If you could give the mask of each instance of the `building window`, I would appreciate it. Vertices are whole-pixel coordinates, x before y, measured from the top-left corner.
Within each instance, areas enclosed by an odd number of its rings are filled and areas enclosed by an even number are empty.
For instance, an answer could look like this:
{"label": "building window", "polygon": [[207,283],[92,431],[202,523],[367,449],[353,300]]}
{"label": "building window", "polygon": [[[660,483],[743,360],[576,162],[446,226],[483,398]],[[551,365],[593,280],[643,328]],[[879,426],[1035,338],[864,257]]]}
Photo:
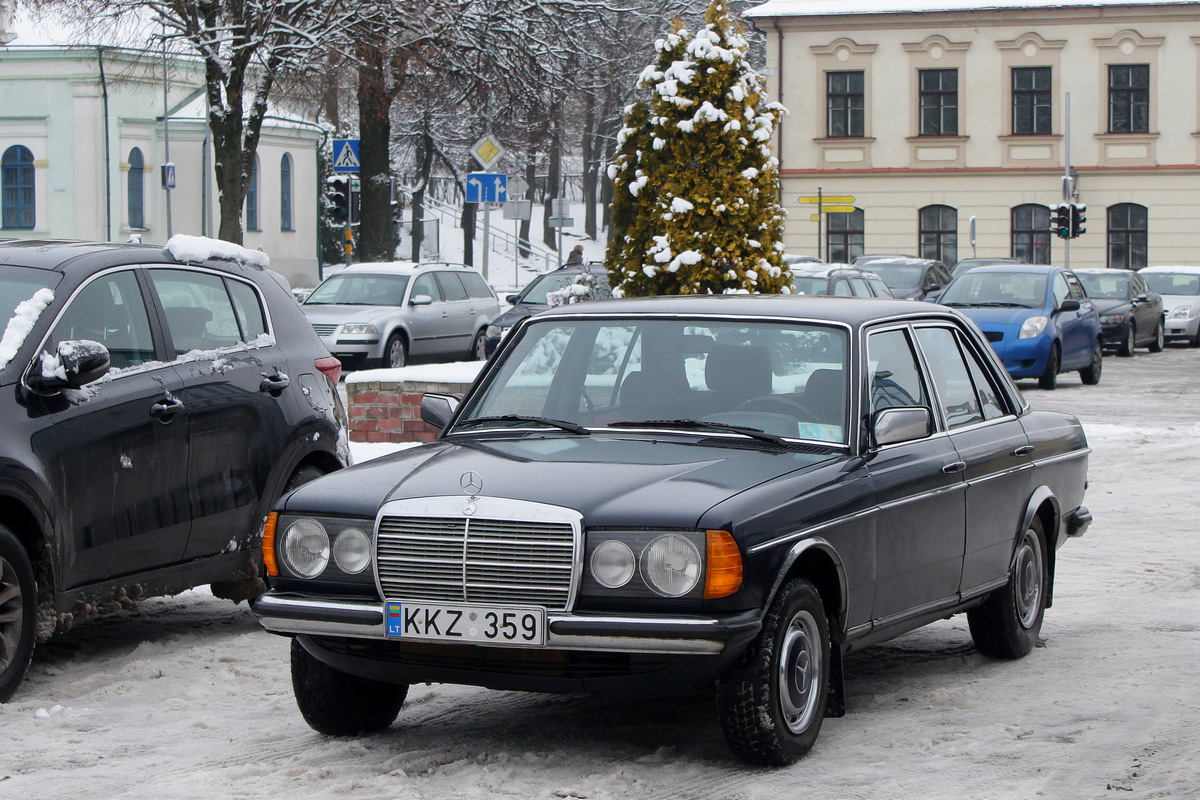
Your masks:
{"label": "building window", "polygon": [[1108,230],[1108,268],[1138,269],[1148,265],[1148,212],[1146,207],[1136,204],[1119,204],[1110,207],[1107,212]]}
{"label": "building window", "polygon": [[258,210],[258,186],[259,180],[258,157],[255,156],[248,180],[246,198],[246,229],[252,231],[260,230]]}
{"label": "building window", "polygon": [[129,228],[134,229],[145,229],[144,204],[144,158],[139,148],[135,147],[130,151],[128,159],[129,165],[127,180],[127,213]]}
{"label": "building window", "polygon": [[831,138],[860,137],[865,136],[864,111],[864,74],[861,70],[849,72],[827,72],[827,136]]}
{"label": "building window", "polygon": [[32,153],[27,147],[15,145],[7,149],[0,160],[0,182],[2,182],[2,203],[3,229],[32,229],[35,225],[35,172]]}
{"label": "building window", "polygon": [[1045,205],[1029,204],[1013,208],[1011,212],[1011,256],[1027,263],[1034,264],[1050,264],[1051,233],[1050,228],[1050,211]]}
{"label": "building window", "polygon": [[864,254],[864,211],[856,208],[853,212],[828,213],[827,218],[827,260],[831,263],[851,263],[853,259]]}
{"label": "building window", "polygon": [[939,261],[947,266],[952,266],[957,263],[957,209],[947,206],[936,205],[923,208],[919,211],[919,240],[920,257]]}
{"label": "building window", "polygon": [[920,70],[919,75],[920,133],[924,136],[958,136],[957,69],[945,70]]}
{"label": "building window", "polygon": [[1052,73],[1050,67],[1031,67],[1029,68],[1013,68],[1012,73],[1012,133],[1016,135],[1044,135],[1052,133],[1052,121],[1051,117],[1052,105],[1051,82]]}
{"label": "building window", "polygon": [[285,154],[281,157],[280,172],[280,180],[281,192],[280,196],[281,218],[281,231],[293,231],[292,210],[292,160],[289,154]]}
{"label": "building window", "polygon": [[1109,65],[1109,133],[1149,133],[1149,65]]}

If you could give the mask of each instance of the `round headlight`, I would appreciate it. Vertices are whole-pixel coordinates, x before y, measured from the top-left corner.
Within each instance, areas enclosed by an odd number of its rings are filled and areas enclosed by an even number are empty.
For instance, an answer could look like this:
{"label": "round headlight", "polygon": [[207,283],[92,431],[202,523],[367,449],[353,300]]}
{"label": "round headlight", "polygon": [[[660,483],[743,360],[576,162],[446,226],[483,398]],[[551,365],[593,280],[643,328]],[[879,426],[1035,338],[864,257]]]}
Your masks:
{"label": "round headlight", "polygon": [[590,566],[593,577],[600,585],[610,589],[620,588],[628,583],[635,572],[636,560],[633,552],[625,543],[615,540],[608,540],[594,550],[590,562]]}
{"label": "round headlight", "polygon": [[648,586],[660,594],[671,597],[682,596],[695,587],[701,575],[702,567],[700,552],[687,538],[676,534],[668,534],[655,539],[642,553],[642,575]]}
{"label": "round headlight", "polygon": [[333,546],[333,557],[337,567],[347,574],[356,574],[364,570],[370,562],[370,539],[361,529],[349,528],[337,534]]}
{"label": "round headlight", "polygon": [[306,518],[292,523],[284,532],[280,548],[285,562],[290,571],[305,578],[312,578],[320,574],[328,564],[330,553],[330,544],[328,535],[324,527],[317,520]]}

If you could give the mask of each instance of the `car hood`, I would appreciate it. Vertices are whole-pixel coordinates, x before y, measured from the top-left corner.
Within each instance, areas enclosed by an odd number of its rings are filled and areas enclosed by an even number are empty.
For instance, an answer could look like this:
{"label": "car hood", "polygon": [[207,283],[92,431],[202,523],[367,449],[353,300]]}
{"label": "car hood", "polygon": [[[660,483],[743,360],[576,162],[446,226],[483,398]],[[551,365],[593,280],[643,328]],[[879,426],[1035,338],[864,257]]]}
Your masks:
{"label": "car hood", "polygon": [[329,305],[306,305],[301,307],[311,323],[322,324],[366,323],[396,311],[395,307],[366,306],[333,304]]}
{"label": "car hood", "polygon": [[1162,295],[1164,310],[1169,312],[1179,307],[1190,306],[1200,310],[1200,297],[1184,295]]}
{"label": "car hood", "polygon": [[436,496],[468,496],[460,487],[461,476],[471,470],[482,480],[481,496],[515,499],[572,508],[581,512],[588,526],[644,526],[692,527],[707,510],[732,496],[785,474],[844,457],[834,453],[788,452],[769,447],[747,447],[747,440],[732,439],[724,447],[703,443],[703,436],[663,437],[594,434],[588,437],[544,436],[497,440],[442,441],[411,449],[342,470],[302,486],[283,501],[283,511],[374,518],[379,507],[387,500]]}
{"label": "car hood", "polygon": [[1091,301],[1097,313],[1103,315],[1116,313],[1127,312],[1131,310],[1131,306],[1130,302],[1125,300],[1099,299],[1092,298]]}
{"label": "car hood", "polygon": [[491,324],[506,328],[511,327],[523,319],[550,307],[547,305],[518,303],[493,320]]}
{"label": "car hood", "polygon": [[1034,316],[1045,315],[1044,309],[994,307],[963,307],[955,306],[954,309],[962,313],[982,328],[989,327],[995,328],[1013,326],[1020,326],[1027,319]]}

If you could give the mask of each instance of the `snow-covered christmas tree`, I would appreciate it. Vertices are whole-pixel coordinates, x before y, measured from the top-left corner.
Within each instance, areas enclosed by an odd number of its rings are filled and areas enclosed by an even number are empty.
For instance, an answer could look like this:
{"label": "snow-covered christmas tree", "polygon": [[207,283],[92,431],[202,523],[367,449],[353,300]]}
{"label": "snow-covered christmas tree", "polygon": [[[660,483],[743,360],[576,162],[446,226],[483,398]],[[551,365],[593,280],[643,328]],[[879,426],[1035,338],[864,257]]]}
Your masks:
{"label": "snow-covered christmas tree", "polygon": [[724,0],[713,0],[706,13],[706,25],[693,34],[678,22],[656,45],[660,58],[642,73],[638,84],[651,98],[628,107],[616,162],[609,170],[617,191],[612,208],[614,231],[606,257],[612,285],[625,295],[747,293],[787,293],[792,278],[781,260],[784,211],[779,205],[777,160],[772,156],[769,143],[779,117],[787,111],[777,103],[766,103],[762,78],[747,62],[748,44]]}

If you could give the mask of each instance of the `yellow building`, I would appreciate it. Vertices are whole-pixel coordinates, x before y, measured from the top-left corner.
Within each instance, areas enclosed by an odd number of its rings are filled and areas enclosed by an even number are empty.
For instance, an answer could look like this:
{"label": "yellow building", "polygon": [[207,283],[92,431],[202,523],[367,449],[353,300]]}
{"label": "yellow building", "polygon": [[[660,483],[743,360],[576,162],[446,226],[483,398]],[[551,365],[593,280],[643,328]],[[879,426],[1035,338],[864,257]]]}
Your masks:
{"label": "yellow building", "polygon": [[[1034,262],[1079,266],[1141,267],[1150,264],[1200,264],[1200,2],[968,0],[909,0],[914,9],[896,0],[768,0],[745,14],[767,37],[768,93],[791,111],[776,133],[784,205],[790,213],[785,239],[789,252],[817,252],[819,224],[809,218],[815,207],[796,199],[818,195],[853,198],[854,211],[823,215],[820,236],[827,260],[843,260],[864,252],[904,253],[953,262],[972,256],[1015,256]],[[1086,232],[1068,243],[1049,232],[1052,207],[1064,201],[1064,177],[1069,163],[1071,200],[1086,205]]]}

